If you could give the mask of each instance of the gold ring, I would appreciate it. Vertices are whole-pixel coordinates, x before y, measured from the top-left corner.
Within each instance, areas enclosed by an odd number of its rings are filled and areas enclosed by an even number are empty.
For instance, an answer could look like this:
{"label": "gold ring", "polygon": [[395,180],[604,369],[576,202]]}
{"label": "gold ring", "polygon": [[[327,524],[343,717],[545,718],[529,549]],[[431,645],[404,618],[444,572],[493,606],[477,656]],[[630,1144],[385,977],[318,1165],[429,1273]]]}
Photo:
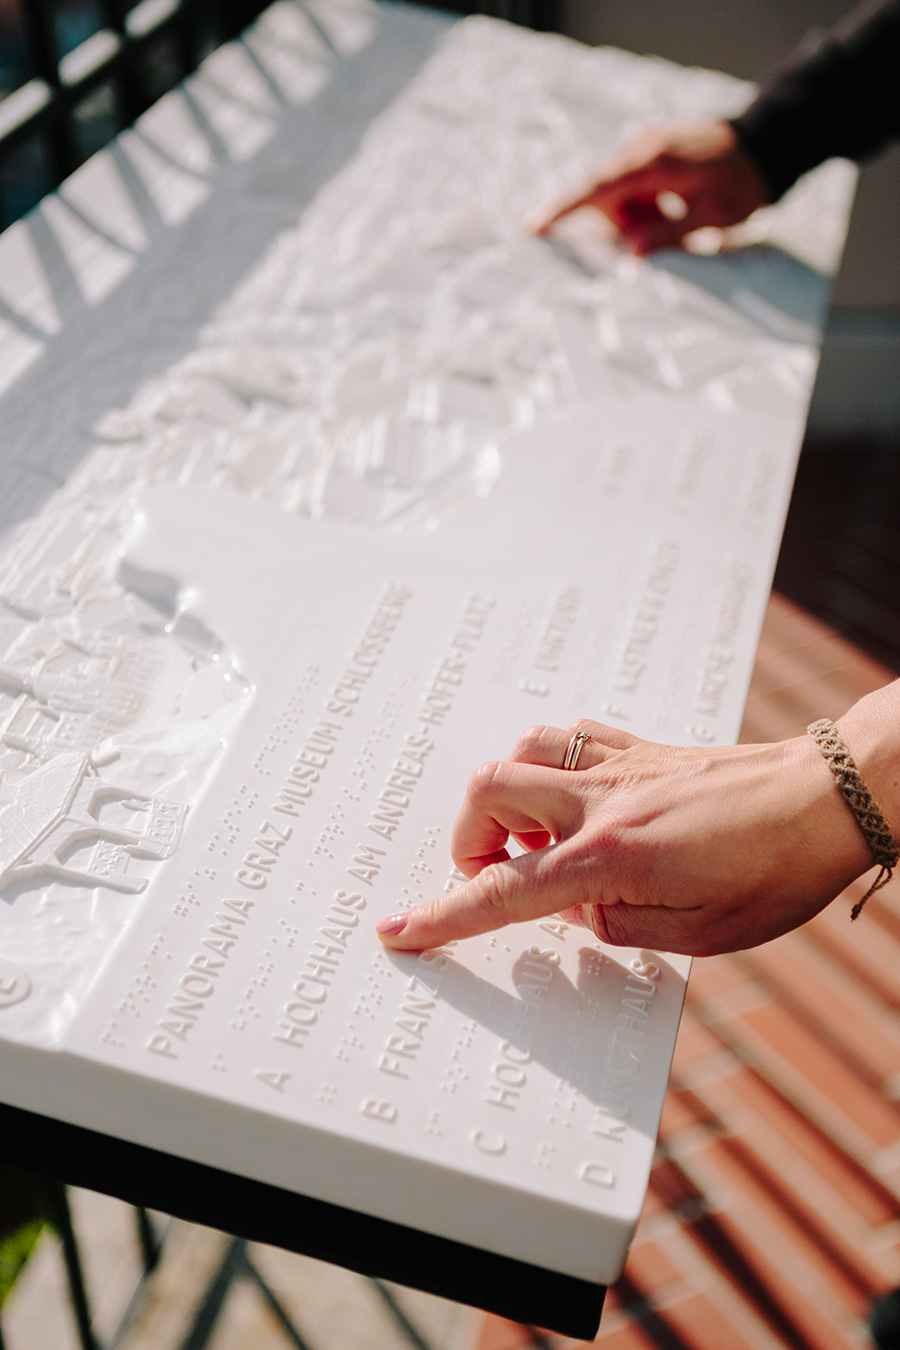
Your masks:
{"label": "gold ring", "polygon": [[592,740],[592,736],[586,732],[580,731],[573,735],[569,742],[562,766],[564,770],[575,770],[583,745]]}

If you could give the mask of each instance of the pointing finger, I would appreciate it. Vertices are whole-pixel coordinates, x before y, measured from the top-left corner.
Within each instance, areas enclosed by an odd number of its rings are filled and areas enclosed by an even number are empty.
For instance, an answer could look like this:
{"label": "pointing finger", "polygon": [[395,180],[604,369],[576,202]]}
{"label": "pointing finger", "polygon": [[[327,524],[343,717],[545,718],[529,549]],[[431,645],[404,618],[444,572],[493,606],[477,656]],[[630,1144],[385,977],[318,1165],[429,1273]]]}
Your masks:
{"label": "pointing finger", "polygon": [[625,228],[629,219],[636,216],[656,219],[663,216],[655,202],[659,193],[669,187],[671,174],[665,165],[653,162],[630,168],[613,164],[610,172],[594,183],[590,189],[557,207],[549,216],[540,221],[533,227],[538,234],[546,234],[559,220],[583,207],[590,206],[604,213],[619,228]]}
{"label": "pointing finger", "polygon": [[598,184],[588,192],[556,208],[550,216],[538,218],[531,228],[539,235],[547,235],[554,225],[567,216],[585,207],[591,207],[605,214],[616,226],[621,227],[620,212],[618,208],[619,194],[602,184]]}
{"label": "pointing finger", "polygon": [[579,885],[575,869],[568,868],[563,845],[493,864],[485,868],[472,880],[431,902],[413,908],[405,914],[393,915],[376,925],[376,931],[385,945],[398,950],[424,950],[500,928],[512,923],[543,917],[576,903]]}

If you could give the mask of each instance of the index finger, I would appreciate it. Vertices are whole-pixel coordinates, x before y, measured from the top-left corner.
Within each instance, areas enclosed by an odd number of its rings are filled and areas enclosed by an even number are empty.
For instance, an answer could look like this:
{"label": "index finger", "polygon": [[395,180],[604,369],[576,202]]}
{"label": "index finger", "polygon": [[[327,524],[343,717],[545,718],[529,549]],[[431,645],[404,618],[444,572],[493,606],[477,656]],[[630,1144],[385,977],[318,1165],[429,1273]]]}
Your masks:
{"label": "index finger", "polygon": [[562,218],[585,206],[591,206],[601,211],[620,229],[625,222],[625,214],[622,209],[624,203],[630,203],[629,217],[637,210],[648,217],[663,216],[656,204],[656,196],[669,184],[660,169],[653,165],[643,165],[636,168],[613,172],[597,180],[588,191],[558,207],[550,216],[538,222],[534,232],[544,235]]}
{"label": "index finger", "polygon": [[511,923],[544,917],[578,904],[583,895],[583,881],[579,882],[576,868],[569,865],[565,844],[489,865],[473,879],[433,901],[414,907],[405,914],[393,915],[377,924],[376,931],[385,945],[397,950],[423,950],[495,930]]}

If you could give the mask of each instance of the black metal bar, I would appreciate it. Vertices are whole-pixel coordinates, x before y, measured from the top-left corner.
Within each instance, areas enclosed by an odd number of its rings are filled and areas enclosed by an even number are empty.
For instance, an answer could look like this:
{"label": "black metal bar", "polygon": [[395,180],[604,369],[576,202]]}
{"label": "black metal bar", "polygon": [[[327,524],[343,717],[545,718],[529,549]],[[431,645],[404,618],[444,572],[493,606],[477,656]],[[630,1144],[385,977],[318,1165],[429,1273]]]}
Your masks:
{"label": "black metal bar", "polygon": [[251,1260],[245,1243],[241,1251],[242,1274],[254,1283],[263,1298],[278,1321],[284,1333],[297,1350],[311,1350],[310,1346],[303,1338],[293,1323],[274,1291]]}
{"label": "black metal bar", "polygon": [[93,1334],[89,1301],[78,1247],[73,1226],[66,1188],[57,1181],[48,1180],[46,1190],[48,1215],[61,1240],[72,1305],[82,1350],[101,1350]]}
{"label": "black metal bar", "polygon": [[433,1350],[430,1344],[421,1334],[409,1318],[388,1286],[384,1284],[381,1280],[375,1279],[372,1283],[408,1341],[417,1350]]}
{"label": "black metal bar", "polygon": [[[53,7],[49,0],[25,0],[20,6],[25,36],[38,77],[45,82],[49,90],[48,101],[40,116],[55,176],[60,181],[75,167],[77,160],[71,123],[64,115],[64,105],[59,98],[62,88],[59,66],[60,56],[56,33]],[[28,118],[23,126],[38,125],[37,118]],[[13,135],[3,139],[12,145],[18,137]],[[0,140],[0,150],[4,142]]]}
{"label": "black metal bar", "polygon": [[241,1266],[243,1240],[235,1237],[230,1244],[225,1258],[208,1286],[193,1323],[179,1350],[205,1350],[214,1331],[225,1302]]}
{"label": "black metal bar", "polygon": [[[116,1329],[106,1343],[104,1350],[116,1350],[129,1331],[133,1320],[143,1301],[158,1265],[169,1233],[174,1224],[173,1220],[168,1221],[161,1233],[156,1228],[146,1211],[138,1206],[134,1207],[143,1259],[143,1269]],[[142,1235],[142,1213],[150,1230],[148,1247],[145,1244]],[[152,1255],[152,1264],[147,1263]]]}
{"label": "black metal bar", "polygon": [[29,46],[37,75],[52,86],[60,84],[59,67],[59,54],[52,8],[46,0],[26,0],[20,7],[27,45]]}
{"label": "black metal bar", "polygon": [[[173,18],[173,28],[179,44],[180,56],[186,72],[195,69],[203,58],[205,33],[208,26],[209,9],[197,0],[193,3],[186,0],[179,7]],[[207,24],[203,22],[206,14]]]}
{"label": "black metal bar", "polygon": [[122,126],[130,125],[147,105],[148,100],[146,92],[145,63],[135,59],[135,50],[129,42],[126,24],[126,6],[119,0],[100,0],[101,11],[110,30],[116,33],[120,42],[121,59],[116,64],[112,73],[119,119]]}
{"label": "black metal bar", "polygon": [[150,1273],[155,1269],[159,1262],[162,1251],[163,1240],[157,1231],[148,1211],[143,1206],[135,1206],[134,1211],[139,1243],[141,1251],[145,1273]]}

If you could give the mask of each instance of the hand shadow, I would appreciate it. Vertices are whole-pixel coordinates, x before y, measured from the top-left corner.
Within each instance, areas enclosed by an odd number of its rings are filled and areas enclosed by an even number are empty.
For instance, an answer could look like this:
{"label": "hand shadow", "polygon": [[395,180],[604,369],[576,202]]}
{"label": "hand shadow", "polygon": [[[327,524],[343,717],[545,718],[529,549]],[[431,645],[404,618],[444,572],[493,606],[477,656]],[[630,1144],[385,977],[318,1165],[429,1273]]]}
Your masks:
{"label": "hand shadow", "polygon": [[[498,1057],[505,1045],[516,1049],[515,1063],[541,1065],[555,1080],[619,1120],[627,1117],[629,1127],[655,1140],[685,983],[684,976],[659,953],[642,952],[634,964],[647,973],[641,977],[622,953],[621,963],[586,936],[578,951],[578,972],[575,984],[553,960],[556,953],[533,946],[520,952],[511,970],[512,993],[479,975],[445,952],[438,998],[498,1037]],[[412,974],[415,956],[391,951],[390,960],[406,973]],[[414,973],[427,983],[429,975],[416,964]],[[572,928],[569,932],[578,941],[579,929]]]}

